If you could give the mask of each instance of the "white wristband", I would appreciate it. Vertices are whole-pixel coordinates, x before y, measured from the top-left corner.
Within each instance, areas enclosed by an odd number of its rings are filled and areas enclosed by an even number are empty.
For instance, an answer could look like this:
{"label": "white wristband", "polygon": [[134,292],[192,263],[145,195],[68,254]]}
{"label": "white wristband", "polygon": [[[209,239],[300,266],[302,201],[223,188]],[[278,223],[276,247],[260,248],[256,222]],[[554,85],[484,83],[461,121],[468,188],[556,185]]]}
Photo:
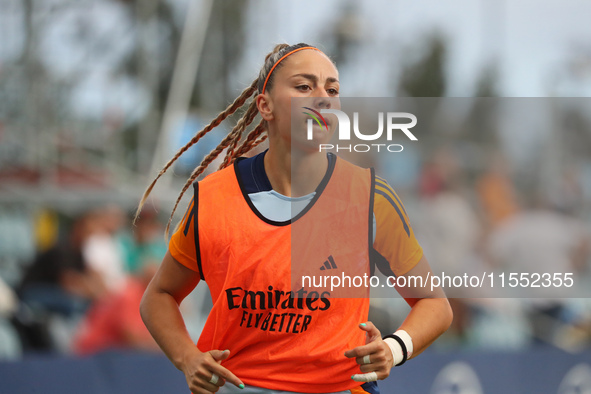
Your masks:
{"label": "white wristband", "polygon": [[396,335],[402,339],[406,347],[407,351],[407,359],[411,359],[413,352],[413,344],[412,339],[408,333],[404,330],[399,330],[394,333],[394,335]]}
{"label": "white wristband", "polygon": [[[383,341],[385,341],[391,349],[395,366],[402,362],[404,358],[403,351],[401,346],[395,339],[391,338],[387,338]],[[411,358],[413,351],[413,345],[412,340],[410,336],[406,331],[402,330],[398,330],[393,334],[400,338],[404,343],[406,347],[407,353],[407,359]]]}
{"label": "white wristband", "polygon": [[387,338],[383,340],[386,342],[390,348],[392,352],[394,364],[393,365],[395,366],[401,362],[402,362],[403,358],[403,353],[402,349],[400,345],[395,339],[391,338]]}

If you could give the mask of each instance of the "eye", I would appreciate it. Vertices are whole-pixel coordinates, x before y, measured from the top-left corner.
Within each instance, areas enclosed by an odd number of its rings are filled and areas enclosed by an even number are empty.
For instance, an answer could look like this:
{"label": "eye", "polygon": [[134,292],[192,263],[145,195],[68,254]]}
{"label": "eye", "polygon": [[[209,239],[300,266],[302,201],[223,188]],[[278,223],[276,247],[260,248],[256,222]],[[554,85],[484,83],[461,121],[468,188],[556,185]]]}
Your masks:
{"label": "eye", "polygon": [[307,91],[311,90],[311,87],[308,85],[298,85],[297,87],[296,85],[296,89],[300,90],[301,91]]}
{"label": "eye", "polygon": [[327,89],[328,94],[331,95],[335,95],[335,96],[339,94],[339,91],[337,89],[333,88],[328,88],[330,89]]}

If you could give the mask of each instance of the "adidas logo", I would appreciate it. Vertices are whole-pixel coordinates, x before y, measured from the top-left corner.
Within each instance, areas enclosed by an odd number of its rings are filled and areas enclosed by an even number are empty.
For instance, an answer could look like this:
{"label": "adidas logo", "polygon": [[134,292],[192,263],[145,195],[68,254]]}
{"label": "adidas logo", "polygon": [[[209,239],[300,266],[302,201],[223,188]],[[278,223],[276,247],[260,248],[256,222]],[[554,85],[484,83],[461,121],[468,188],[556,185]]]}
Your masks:
{"label": "adidas logo", "polygon": [[320,270],[325,270],[336,269],[337,267],[332,255],[331,254],[328,258],[320,268]]}

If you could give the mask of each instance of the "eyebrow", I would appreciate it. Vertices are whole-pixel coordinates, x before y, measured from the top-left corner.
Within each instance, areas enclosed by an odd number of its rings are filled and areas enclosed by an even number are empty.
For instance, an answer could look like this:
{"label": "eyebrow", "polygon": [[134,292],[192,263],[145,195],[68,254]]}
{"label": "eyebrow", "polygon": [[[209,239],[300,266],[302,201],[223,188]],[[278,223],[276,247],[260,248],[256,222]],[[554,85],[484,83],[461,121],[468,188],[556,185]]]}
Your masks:
{"label": "eyebrow", "polygon": [[[312,81],[312,82],[317,83],[318,79],[319,78],[315,75],[314,74],[300,73],[301,74],[296,74],[291,77],[292,78],[299,77],[303,77]],[[333,77],[328,77],[327,80],[327,82],[332,83],[337,82],[335,83],[339,83],[338,79],[337,79]]]}

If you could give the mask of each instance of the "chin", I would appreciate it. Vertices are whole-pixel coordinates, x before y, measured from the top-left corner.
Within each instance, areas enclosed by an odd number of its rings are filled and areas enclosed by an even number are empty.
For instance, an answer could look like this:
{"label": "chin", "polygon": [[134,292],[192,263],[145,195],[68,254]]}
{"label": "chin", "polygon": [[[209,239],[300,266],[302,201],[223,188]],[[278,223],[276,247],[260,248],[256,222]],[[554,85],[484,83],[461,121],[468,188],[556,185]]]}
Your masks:
{"label": "chin", "polygon": [[296,140],[292,139],[291,143],[291,147],[292,151],[299,151],[303,153],[320,153],[320,144],[326,144],[330,142],[330,138],[314,138],[313,140],[301,139]]}
{"label": "chin", "polygon": [[334,128],[330,124],[328,130],[324,127],[314,124],[312,128],[312,139],[308,139],[308,130],[303,121],[302,124],[298,124],[295,129],[292,126],[292,132],[290,144],[292,151],[299,151],[309,153],[320,153],[320,144],[329,144],[334,132]]}

